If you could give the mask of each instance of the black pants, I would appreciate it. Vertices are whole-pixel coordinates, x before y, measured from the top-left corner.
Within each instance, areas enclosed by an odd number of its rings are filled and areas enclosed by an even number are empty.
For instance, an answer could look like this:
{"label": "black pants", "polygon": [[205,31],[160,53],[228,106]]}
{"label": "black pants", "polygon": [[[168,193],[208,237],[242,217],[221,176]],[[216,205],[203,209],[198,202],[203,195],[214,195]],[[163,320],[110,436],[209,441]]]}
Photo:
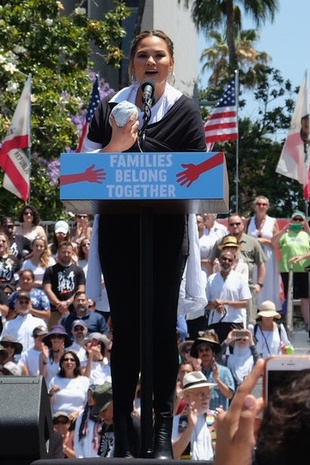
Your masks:
{"label": "black pants", "polygon": [[[140,369],[140,215],[101,215],[99,226],[99,247],[100,259],[110,304],[113,333],[113,344],[111,356],[111,365],[113,389],[114,418],[127,415],[132,411],[136,386]],[[176,325],[179,288],[188,252],[187,217],[183,215],[154,215],[153,222],[153,286],[154,290],[153,303],[153,392],[155,413],[172,411],[178,366],[178,354],[176,340]]]}

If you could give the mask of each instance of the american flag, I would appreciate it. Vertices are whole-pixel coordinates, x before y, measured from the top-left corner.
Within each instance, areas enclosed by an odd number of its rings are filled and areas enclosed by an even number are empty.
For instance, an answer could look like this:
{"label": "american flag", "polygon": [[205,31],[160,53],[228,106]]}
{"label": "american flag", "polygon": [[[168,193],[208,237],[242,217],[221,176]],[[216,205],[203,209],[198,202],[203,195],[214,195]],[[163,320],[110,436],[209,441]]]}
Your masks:
{"label": "american flag", "polygon": [[80,152],[83,150],[84,142],[86,138],[88,131],[89,124],[100,101],[101,100],[99,90],[99,79],[96,75],[96,79],[93,85],[93,87],[91,97],[86,114],[85,119],[79,139],[78,148],[77,146],[76,152]]}
{"label": "american flag", "polygon": [[215,142],[238,139],[238,120],[236,100],[236,96],[235,77],[226,88],[221,98],[217,103],[215,108],[204,125],[207,148],[208,151],[212,150]]}

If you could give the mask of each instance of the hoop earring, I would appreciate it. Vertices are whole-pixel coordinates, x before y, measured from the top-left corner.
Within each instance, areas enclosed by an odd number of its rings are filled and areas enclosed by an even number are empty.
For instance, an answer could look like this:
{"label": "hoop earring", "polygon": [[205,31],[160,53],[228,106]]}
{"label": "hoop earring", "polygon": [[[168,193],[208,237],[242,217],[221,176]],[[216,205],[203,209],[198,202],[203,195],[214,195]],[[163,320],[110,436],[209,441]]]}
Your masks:
{"label": "hoop earring", "polygon": [[137,87],[139,84],[139,83],[134,73],[131,75],[130,82],[131,80],[131,84],[133,87]]}
{"label": "hoop earring", "polygon": [[167,78],[167,82],[172,86],[174,86],[175,82],[175,74],[173,70],[171,73],[170,71]]}

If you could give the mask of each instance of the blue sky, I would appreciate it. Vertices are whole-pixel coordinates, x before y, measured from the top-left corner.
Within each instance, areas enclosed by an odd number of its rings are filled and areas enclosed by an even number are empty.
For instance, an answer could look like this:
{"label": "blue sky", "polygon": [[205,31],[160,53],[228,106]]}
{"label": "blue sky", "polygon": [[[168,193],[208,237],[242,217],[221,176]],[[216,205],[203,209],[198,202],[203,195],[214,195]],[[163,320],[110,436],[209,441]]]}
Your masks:
{"label": "blue sky", "polygon": [[[305,71],[309,67],[310,63],[310,0],[279,0],[280,5],[278,13],[276,15],[274,23],[268,23],[260,28],[260,39],[256,44],[256,50],[267,52],[271,58],[270,65],[275,68],[280,70],[284,79],[289,79],[292,83],[294,87],[300,85]],[[244,16],[243,27],[245,29],[256,27],[254,23]],[[200,56],[202,51],[207,45],[205,39],[201,36],[200,45]],[[207,83],[207,74],[200,74],[202,86]],[[252,112],[249,101],[248,113]]]}

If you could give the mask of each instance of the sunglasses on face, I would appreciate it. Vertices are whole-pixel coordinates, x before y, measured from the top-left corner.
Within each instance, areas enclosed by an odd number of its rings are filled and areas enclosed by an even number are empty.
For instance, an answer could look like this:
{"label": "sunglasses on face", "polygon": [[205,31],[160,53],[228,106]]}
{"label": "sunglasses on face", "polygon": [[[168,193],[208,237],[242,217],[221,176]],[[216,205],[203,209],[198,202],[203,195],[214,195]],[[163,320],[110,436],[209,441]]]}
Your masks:
{"label": "sunglasses on face", "polygon": [[54,419],[53,422],[53,424],[60,424],[64,425],[69,423],[69,420],[65,419]]}
{"label": "sunglasses on face", "polygon": [[15,348],[15,347],[14,343],[6,342],[2,342],[0,343],[3,348]]}
{"label": "sunglasses on face", "polygon": [[87,215],[80,214],[76,216],[78,217],[76,218],[81,218],[79,219],[83,218],[87,218]]}
{"label": "sunglasses on face", "polygon": [[256,205],[261,206],[267,206],[267,203],[259,202],[257,202]]}
{"label": "sunglasses on face", "polygon": [[234,262],[232,261],[234,260],[228,257],[221,257],[222,262],[223,261],[226,261],[230,263]]}
{"label": "sunglasses on face", "polygon": [[237,226],[241,225],[241,222],[233,222],[228,224],[230,225],[228,226]]}
{"label": "sunglasses on face", "polygon": [[75,331],[83,331],[85,328],[81,326],[76,326],[72,329]]}
{"label": "sunglasses on face", "polygon": [[64,338],[64,336],[59,334],[54,334],[49,337],[52,339],[60,339]]}
{"label": "sunglasses on face", "polygon": [[63,361],[66,362],[75,362],[75,359],[73,358],[64,358]]}
{"label": "sunglasses on face", "polygon": [[299,217],[296,217],[292,219],[292,221],[303,222],[304,220],[303,219]]}
{"label": "sunglasses on face", "polygon": [[26,211],[22,214],[27,215],[29,215],[33,216],[33,212],[29,211]]}

